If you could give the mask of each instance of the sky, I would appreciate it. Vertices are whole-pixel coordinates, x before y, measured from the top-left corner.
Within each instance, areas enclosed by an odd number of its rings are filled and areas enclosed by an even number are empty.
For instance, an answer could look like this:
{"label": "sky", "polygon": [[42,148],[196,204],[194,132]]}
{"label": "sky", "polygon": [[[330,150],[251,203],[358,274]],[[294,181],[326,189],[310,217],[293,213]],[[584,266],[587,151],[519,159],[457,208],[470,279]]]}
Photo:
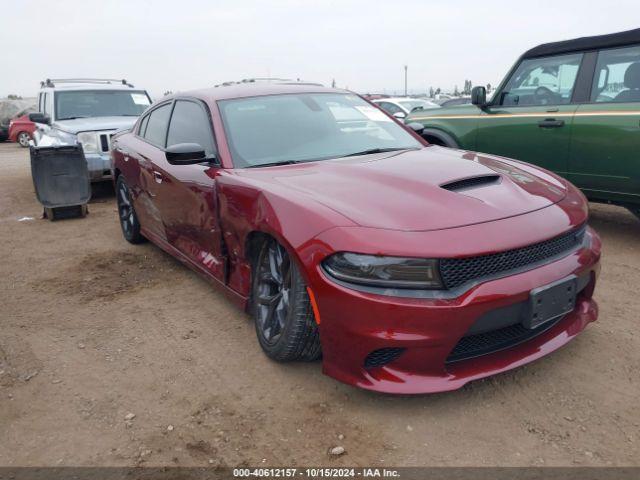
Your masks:
{"label": "sky", "polygon": [[414,93],[426,92],[430,86],[450,90],[469,79],[475,84],[498,84],[521,53],[540,43],[620,31],[640,27],[640,1],[614,0],[599,5],[577,0],[503,1],[440,0],[348,1],[238,0],[234,1],[166,0],[149,1],[127,0],[19,0],[10,3],[0,17],[1,72],[0,77],[0,98],[10,93],[33,97],[44,78],[89,77],[124,78],[157,97],[169,90],[174,92],[215,85],[224,81],[255,77],[299,78],[329,85],[335,79],[337,86],[363,93],[401,93],[404,89],[404,65],[408,65],[408,89]]}

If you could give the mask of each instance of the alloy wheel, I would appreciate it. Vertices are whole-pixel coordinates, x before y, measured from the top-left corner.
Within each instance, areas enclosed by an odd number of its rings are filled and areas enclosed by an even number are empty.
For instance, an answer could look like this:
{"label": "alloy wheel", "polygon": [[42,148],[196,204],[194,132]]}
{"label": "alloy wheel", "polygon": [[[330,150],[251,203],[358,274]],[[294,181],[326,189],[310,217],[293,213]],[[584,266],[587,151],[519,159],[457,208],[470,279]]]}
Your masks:
{"label": "alloy wheel", "polygon": [[268,249],[262,257],[257,274],[256,309],[256,316],[258,329],[266,342],[270,344],[275,344],[283,332],[290,306],[291,284],[291,266],[290,259],[285,249],[273,240]]}
{"label": "alloy wheel", "polygon": [[19,144],[23,147],[27,147],[29,146],[30,136],[29,134],[25,132],[21,132],[18,136],[17,140]]}
{"label": "alloy wheel", "polygon": [[134,228],[134,213],[132,205],[127,186],[124,182],[120,182],[118,190],[117,199],[119,216],[122,228],[126,236],[131,236]]}

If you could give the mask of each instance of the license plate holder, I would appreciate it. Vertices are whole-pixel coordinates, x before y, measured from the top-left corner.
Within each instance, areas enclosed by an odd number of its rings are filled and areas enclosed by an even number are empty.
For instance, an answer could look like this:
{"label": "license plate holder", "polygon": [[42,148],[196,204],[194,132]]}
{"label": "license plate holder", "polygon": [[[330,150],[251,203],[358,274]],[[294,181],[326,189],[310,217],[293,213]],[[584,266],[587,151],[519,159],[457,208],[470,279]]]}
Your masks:
{"label": "license plate holder", "polygon": [[529,304],[529,314],[523,323],[526,328],[534,329],[548,322],[565,315],[570,312],[575,308],[577,293],[577,277],[572,275],[547,285],[531,290]]}

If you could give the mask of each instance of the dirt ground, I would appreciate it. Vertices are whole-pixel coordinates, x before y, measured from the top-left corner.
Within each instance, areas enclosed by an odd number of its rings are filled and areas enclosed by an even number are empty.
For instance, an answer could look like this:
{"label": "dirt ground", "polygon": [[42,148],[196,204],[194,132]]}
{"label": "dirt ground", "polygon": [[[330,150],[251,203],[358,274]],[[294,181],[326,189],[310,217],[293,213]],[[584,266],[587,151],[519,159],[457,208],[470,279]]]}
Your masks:
{"label": "dirt ground", "polygon": [[[603,267],[596,295],[600,305],[600,319],[564,349],[530,365],[447,394],[410,397],[382,395],[355,389],[322,375],[320,363],[281,365],[268,360],[260,351],[250,320],[203,280],[151,244],[133,246],[122,240],[112,191],[106,188],[92,201],[88,218],[55,222],[40,219],[41,210],[32,190],[28,152],[11,143],[0,145],[0,466],[110,465],[334,466],[601,465],[640,465],[640,318],[640,221],[621,208],[592,204],[592,223],[604,240]],[[347,452],[340,457],[330,457],[327,450],[340,444]]]}

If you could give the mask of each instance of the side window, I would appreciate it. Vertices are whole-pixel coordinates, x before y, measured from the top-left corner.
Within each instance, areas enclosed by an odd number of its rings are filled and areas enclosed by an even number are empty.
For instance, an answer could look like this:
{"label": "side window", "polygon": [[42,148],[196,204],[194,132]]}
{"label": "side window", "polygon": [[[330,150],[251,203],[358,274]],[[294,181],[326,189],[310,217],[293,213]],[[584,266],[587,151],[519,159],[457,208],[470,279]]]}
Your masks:
{"label": "side window", "polygon": [[392,115],[399,112],[403,112],[404,113],[402,109],[396,105],[389,102],[379,102],[379,106],[384,110],[390,114]]}
{"label": "side window", "polygon": [[570,103],[579,68],[583,54],[563,55],[523,60],[510,78],[505,87],[497,98],[500,105],[509,106],[532,106],[561,105]]}
{"label": "side window", "polygon": [[203,147],[207,155],[212,155],[215,151],[214,147],[212,129],[210,120],[203,107],[192,101],[176,101],[170,123],[167,139],[167,146],[183,143],[197,143]]}
{"label": "side window", "polygon": [[146,115],[141,121],[138,130],[138,135],[143,138],[147,127],[147,125],[150,115]]}
{"label": "side window", "polygon": [[153,110],[149,115],[149,117],[143,137],[149,142],[159,147],[164,148],[168,123],[171,112],[172,103],[168,103]]}
{"label": "side window", "polygon": [[48,105],[50,97],[51,94],[47,93],[46,92],[43,96],[42,109],[42,113],[46,114],[50,114],[49,109],[49,105]]}
{"label": "side window", "polygon": [[640,102],[640,46],[628,47],[599,51],[591,94],[591,102]]}
{"label": "side window", "polygon": [[43,100],[44,94],[41,92],[38,97],[38,112],[42,113],[43,111]]}

